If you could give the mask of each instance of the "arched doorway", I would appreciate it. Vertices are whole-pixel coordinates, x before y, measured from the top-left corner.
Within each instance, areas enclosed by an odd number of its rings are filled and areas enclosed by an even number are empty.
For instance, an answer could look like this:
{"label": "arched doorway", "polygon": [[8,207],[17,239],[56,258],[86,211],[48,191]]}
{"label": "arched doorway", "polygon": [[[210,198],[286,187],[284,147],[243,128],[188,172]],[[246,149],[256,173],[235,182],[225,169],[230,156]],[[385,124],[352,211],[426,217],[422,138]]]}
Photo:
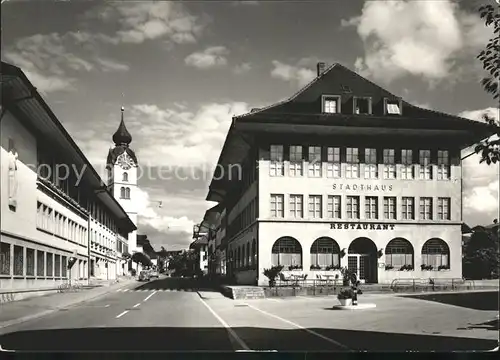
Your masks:
{"label": "arched doorway", "polygon": [[354,239],[348,249],[348,269],[356,273],[359,280],[364,280],[365,283],[378,283],[377,254],[377,247],[371,239],[364,237]]}

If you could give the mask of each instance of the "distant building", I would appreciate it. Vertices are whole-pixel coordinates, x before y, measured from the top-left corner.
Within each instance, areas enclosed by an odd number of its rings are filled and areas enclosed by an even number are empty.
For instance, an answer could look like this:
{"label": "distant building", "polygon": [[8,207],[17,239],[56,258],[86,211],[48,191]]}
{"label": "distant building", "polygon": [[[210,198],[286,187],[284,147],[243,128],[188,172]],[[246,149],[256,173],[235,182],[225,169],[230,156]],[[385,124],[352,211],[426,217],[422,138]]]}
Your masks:
{"label": "distant building", "polygon": [[218,202],[217,214],[207,226],[213,229],[209,243],[215,238],[220,244],[217,269],[225,262],[226,272],[240,284],[268,284],[263,270],[276,265],[284,265],[284,272],[307,274],[310,280],[321,274],[339,272],[340,267],[347,267],[356,273],[363,283],[389,283],[396,278],[462,277],[461,235],[462,213],[462,187],[461,150],[492,134],[487,124],[414,106],[338,63],[327,68],[320,62],[317,76],[313,81],[287,100],[234,118],[229,129],[206,200]]}
{"label": "distant building", "polygon": [[208,244],[208,240],[206,235],[202,235],[190,244],[190,250],[194,251],[198,256],[199,262],[197,265],[199,266],[199,270],[206,274],[208,273],[208,257],[207,252]]}
{"label": "distant building", "polygon": [[[1,85],[2,95],[0,131],[1,150],[0,225],[0,290],[14,289],[18,290],[52,288],[69,279],[86,279],[90,276],[105,279],[113,279],[123,272],[124,263],[121,258],[121,253],[127,250],[127,236],[136,230],[136,225],[110,191],[22,70],[10,64],[2,62],[1,73]],[[70,272],[67,268],[68,260],[73,255],[77,260]]]}

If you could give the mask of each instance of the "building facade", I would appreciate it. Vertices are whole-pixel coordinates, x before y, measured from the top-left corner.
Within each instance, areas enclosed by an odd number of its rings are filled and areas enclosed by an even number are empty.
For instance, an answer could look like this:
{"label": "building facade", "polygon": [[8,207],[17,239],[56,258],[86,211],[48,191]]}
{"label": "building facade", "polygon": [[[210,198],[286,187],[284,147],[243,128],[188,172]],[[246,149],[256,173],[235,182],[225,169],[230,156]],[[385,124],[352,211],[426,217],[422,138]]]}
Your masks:
{"label": "building facade", "polygon": [[240,284],[268,284],[263,270],[276,265],[284,266],[284,272],[306,273],[309,279],[315,279],[320,274],[340,273],[340,267],[347,267],[357,273],[361,281],[367,283],[389,283],[397,278],[462,278],[461,259],[462,191],[461,150],[490,135],[490,128],[485,124],[413,106],[339,64],[327,68],[320,62],[317,76],[310,84],[286,101],[233,118],[206,200],[218,202],[219,219],[210,221],[217,231],[225,231],[219,251],[224,250],[226,272]]}
{"label": "building facade", "polygon": [[[51,288],[70,279],[87,279],[91,277],[103,279],[113,279],[125,272],[125,263],[121,256],[128,248],[127,237],[137,228],[124,209],[117,201],[46,103],[21,70],[15,66],[2,62],[1,76],[2,100],[0,127],[1,161],[1,197],[0,278],[0,289],[5,290]],[[76,262],[70,271],[67,266],[69,257],[76,257]]]}

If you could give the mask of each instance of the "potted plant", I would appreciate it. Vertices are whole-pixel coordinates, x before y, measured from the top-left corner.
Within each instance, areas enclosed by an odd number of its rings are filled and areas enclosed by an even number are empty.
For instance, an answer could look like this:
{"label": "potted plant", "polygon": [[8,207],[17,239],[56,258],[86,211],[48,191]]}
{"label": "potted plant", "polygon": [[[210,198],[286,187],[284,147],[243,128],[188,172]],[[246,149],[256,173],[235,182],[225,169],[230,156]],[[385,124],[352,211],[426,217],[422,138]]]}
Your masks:
{"label": "potted plant", "polygon": [[409,264],[401,266],[399,270],[402,271],[411,271],[413,270],[413,266],[411,265],[407,265]]}
{"label": "potted plant", "polygon": [[274,266],[268,269],[264,269],[263,273],[269,280],[269,287],[273,287],[275,285],[276,279],[279,273],[282,271],[283,267],[282,265],[277,265],[279,266]]}
{"label": "potted plant", "polygon": [[310,270],[321,270],[321,267],[318,265],[311,265],[310,268]]}
{"label": "potted plant", "polygon": [[421,266],[421,270],[424,271],[429,271],[433,270],[433,266],[431,265],[422,264]]}
{"label": "potted plant", "polygon": [[385,270],[390,270],[394,269],[394,266],[390,265],[385,265]]}
{"label": "potted plant", "polygon": [[337,296],[338,300],[339,300],[341,305],[344,306],[352,306],[352,299],[354,295],[354,293],[352,289],[348,288],[344,289],[342,289]]}
{"label": "potted plant", "polygon": [[438,271],[444,270],[448,270],[450,267],[447,265],[441,265],[438,267]]}

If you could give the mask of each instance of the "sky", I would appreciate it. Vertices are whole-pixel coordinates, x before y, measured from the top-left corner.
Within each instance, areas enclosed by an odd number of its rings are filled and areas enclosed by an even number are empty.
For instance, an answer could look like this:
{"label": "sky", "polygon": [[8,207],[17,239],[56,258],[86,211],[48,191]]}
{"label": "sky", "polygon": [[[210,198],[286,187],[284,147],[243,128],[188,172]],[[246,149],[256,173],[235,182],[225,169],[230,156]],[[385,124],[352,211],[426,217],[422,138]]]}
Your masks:
{"label": "sky", "polygon": [[[232,118],[253,108],[269,105],[289,97],[313,79],[317,62],[340,63],[415,105],[479,120],[485,111],[498,119],[498,103],[483,91],[479,82],[484,74],[476,57],[493,33],[485,27],[476,10],[482,4],[497,4],[492,0],[361,1],[196,1],[158,2],[138,1],[108,2],[85,1],[37,2],[10,0],[2,3],[2,60],[20,66],[90,161],[103,176],[107,151],[113,144],[111,138],[119,125],[121,105],[125,107],[125,123],[133,138],[131,145],[138,157],[143,172],[140,181],[138,233],[146,234],[155,248],[163,246],[170,250],[186,248],[192,240],[192,228],[214,204],[205,201],[211,176]],[[464,161],[464,221],[470,225],[491,223],[498,216],[499,186],[499,167],[481,164],[475,154]]]}

